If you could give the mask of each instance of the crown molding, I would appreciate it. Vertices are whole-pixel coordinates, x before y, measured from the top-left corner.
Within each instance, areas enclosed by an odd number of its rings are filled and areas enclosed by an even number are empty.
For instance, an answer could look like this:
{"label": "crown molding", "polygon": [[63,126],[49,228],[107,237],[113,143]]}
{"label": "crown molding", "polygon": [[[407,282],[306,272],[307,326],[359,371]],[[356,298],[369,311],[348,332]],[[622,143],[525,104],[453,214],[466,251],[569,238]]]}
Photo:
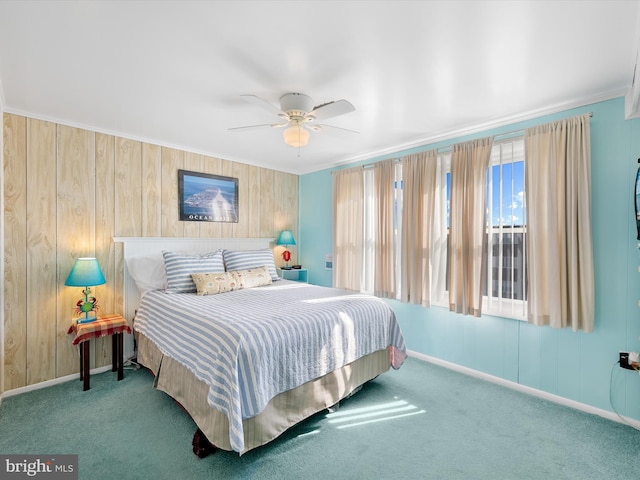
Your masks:
{"label": "crown molding", "polygon": [[619,90],[584,99],[565,102],[515,115],[503,117],[477,124],[469,125],[458,129],[439,132],[412,142],[351,157],[335,162],[332,167],[342,166],[360,161],[381,159],[395,155],[399,155],[408,150],[424,147],[449,140],[470,135],[486,132],[493,129],[510,126],[517,123],[532,120],[544,116],[558,113],[576,108],[580,108],[597,103],[625,96],[625,90]]}
{"label": "crown molding", "polygon": [[150,138],[128,134],[124,132],[111,130],[106,129],[90,125],[70,121],[15,108],[5,107],[4,112],[29,118],[53,123],[69,127],[81,129],[93,132],[122,138],[163,147],[206,156],[263,168],[270,168],[270,167],[248,160],[234,157],[226,156],[211,152],[194,149],[186,146],[162,141],[158,139]]}
{"label": "crown molding", "polygon": [[[565,102],[515,115],[498,118],[477,124],[472,124],[457,129],[438,132],[414,141],[337,160],[333,164],[314,170],[296,172],[297,175],[304,175],[327,169],[339,167],[354,163],[381,159],[396,155],[400,155],[409,150],[427,147],[433,144],[469,135],[476,134],[549,115],[621,97],[625,98],[628,93],[624,90],[618,90],[596,96]],[[113,131],[60,119],[23,110],[10,108],[5,106],[4,112],[67,126],[142,142],[193,153],[264,168],[270,168],[262,164],[245,159],[226,156],[222,156],[213,152],[200,151],[181,145],[172,144],[158,140],[130,135],[123,132]],[[0,108],[3,101],[1,83],[0,85]],[[640,87],[640,77],[637,83]]]}

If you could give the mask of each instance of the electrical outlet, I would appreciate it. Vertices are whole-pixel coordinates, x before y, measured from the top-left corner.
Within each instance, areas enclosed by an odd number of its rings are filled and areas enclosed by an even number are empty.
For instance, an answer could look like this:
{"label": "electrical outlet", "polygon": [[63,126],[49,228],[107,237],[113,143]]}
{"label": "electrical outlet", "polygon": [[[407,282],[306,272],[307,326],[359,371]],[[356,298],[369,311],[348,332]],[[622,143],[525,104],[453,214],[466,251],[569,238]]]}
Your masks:
{"label": "electrical outlet", "polygon": [[633,370],[635,369],[629,364],[629,353],[627,352],[619,352],[619,363],[621,368],[623,368]]}

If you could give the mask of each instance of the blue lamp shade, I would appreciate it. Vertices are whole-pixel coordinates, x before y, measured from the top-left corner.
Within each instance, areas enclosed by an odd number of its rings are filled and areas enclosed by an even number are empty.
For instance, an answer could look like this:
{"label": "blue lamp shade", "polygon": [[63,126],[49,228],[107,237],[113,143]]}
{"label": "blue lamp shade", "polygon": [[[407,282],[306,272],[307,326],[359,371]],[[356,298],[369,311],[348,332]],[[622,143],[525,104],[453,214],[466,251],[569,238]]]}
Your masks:
{"label": "blue lamp shade", "polygon": [[277,240],[276,244],[279,245],[286,245],[284,246],[296,245],[296,243],[293,235],[291,231],[289,230],[283,230],[280,234]]}
{"label": "blue lamp shade", "polygon": [[79,287],[84,287],[102,285],[106,283],[104,275],[96,258],[78,258],[70,272],[65,284],[66,286]]}
{"label": "blue lamp shade", "polygon": [[104,285],[106,281],[102,271],[96,258],[78,258],[73,266],[65,283],[66,286],[77,287],[83,287],[83,296],[76,304],[75,312],[78,316],[84,314],[84,317],[78,318],[77,323],[86,323],[95,321],[97,318],[95,312],[99,309],[97,298],[91,294],[90,286]]}

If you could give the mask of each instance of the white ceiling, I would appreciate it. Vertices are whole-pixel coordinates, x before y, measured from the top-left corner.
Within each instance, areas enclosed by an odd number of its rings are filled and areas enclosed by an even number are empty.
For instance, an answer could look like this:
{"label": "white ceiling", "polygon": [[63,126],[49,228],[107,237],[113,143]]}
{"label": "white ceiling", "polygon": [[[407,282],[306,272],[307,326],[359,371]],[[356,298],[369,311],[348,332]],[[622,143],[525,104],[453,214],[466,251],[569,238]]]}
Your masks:
{"label": "white ceiling", "polygon": [[[632,83],[638,43],[638,1],[270,1],[4,1],[0,5],[0,102],[11,112],[293,173],[307,173],[349,161],[365,159],[464,133],[626,94]],[[298,150],[283,144],[281,129],[228,132],[229,127],[278,122],[278,118],[239,97],[251,93],[277,105],[281,94],[298,91],[314,98],[314,105],[347,98],[357,111],[322,122],[361,132],[336,136],[312,132],[309,145]]]}

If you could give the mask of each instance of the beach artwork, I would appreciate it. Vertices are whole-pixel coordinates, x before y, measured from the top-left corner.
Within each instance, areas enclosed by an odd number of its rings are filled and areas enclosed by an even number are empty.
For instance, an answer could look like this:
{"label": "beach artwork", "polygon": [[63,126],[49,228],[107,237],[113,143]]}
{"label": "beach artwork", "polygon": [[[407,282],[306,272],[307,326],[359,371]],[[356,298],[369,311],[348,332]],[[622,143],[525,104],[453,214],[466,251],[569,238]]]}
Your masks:
{"label": "beach artwork", "polygon": [[238,223],[238,182],[237,178],[226,177],[208,174],[179,170],[178,174],[180,221],[198,221]]}

